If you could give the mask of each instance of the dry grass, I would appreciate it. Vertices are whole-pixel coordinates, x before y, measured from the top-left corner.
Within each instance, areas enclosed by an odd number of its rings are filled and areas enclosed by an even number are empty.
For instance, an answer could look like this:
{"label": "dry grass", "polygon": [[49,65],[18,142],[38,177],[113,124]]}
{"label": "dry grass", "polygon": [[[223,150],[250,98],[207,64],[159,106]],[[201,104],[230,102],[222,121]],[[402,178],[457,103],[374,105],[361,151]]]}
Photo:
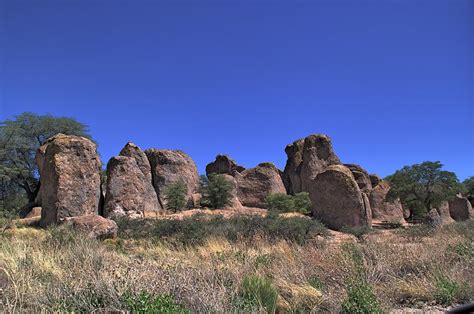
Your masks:
{"label": "dry grass", "polygon": [[[108,240],[101,243],[86,239],[70,231],[59,229],[40,230],[24,227],[7,230],[0,235],[0,290],[2,303],[0,311],[11,312],[86,312],[127,309],[124,295],[146,292],[152,295],[170,294],[193,313],[209,313],[262,312],[263,307],[242,308],[239,292],[243,278],[254,275],[270,279],[278,294],[278,309],[287,312],[339,312],[346,297],[347,284],[359,267],[363,267],[363,275],[384,310],[406,307],[422,307],[440,304],[444,307],[474,298],[474,222],[452,224],[426,236],[395,230],[372,233],[356,244],[352,238],[338,235],[315,239],[302,245],[282,240],[270,241],[260,234],[251,241],[233,242],[223,238],[209,238],[201,245],[177,247],[166,242],[144,239],[124,239]],[[363,255],[362,266],[357,264],[348,252],[353,249]]]}

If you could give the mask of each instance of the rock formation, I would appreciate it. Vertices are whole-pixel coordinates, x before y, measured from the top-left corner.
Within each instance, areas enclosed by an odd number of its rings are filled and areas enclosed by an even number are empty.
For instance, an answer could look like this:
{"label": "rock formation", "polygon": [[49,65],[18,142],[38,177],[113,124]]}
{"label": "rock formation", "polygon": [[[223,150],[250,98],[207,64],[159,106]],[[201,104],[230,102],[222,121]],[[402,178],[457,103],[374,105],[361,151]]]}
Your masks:
{"label": "rock formation", "polygon": [[158,196],[161,206],[166,210],[166,199],[165,194],[166,188],[175,183],[181,181],[186,185],[187,189],[186,198],[190,207],[193,207],[193,195],[199,190],[199,175],[195,163],[188,155],[181,151],[177,150],[164,150],[151,149],[144,151],[150,163],[153,181],[153,185]]}
{"label": "rock formation", "polygon": [[100,181],[101,163],[96,148],[96,144],[90,140],[83,137],[59,134],[46,141],[44,145],[39,148],[37,155],[37,160],[41,178],[41,187],[42,211],[40,225],[45,226],[58,222],[68,217],[78,216],[97,213],[99,208],[100,192]]}
{"label": "rock formation", "polygon": [[367,193],[372,189],[372,185],[370,177],[367,171],[360,166],[355,164],[344,164],[346,167],[350,169],[360,189],[366,193]]}
{"label": "rock formation", "polygon": [[237,195],[242,205],[249,207],[256,207],[265,208],[265,199],[269,194],[278,193],[286,193],[286,191],[278,169],[272,163],[260,163],[257,167],[245,170],[241,173],[236,173],[234,177],[237,184]]}
{"label": "rock formation", "polygon": [[101,240],[116,238],[118,230],[118,226],[113,220],[107,219],[101,216],[95,215],[84,215],[82,216],[65,218],[63,223],[70,226],[75,229],[86,234],[90,238]]}
{"label": "rock formation", "polygon": [[440,217],[442,224],[448,224],[454,222],[454,219],[451,217],[449,207],[449,203],[445,201],[444,200],[437,208],[436,206],[436,211],[437,211]]}
{"label": "rock formation", "polygon": [[301,166],[303,159],[303,155],[304,139],[300,139],[291,144],[287,145],[285,151],[288,157],[286,165],[283,174],[282,178],[288,194],[294,194],[302,192],[301,181]]}
{"label": "rock formation", "polygon": [[240,173],[244,171],[245,169],[244,167],[237,165],[237,163],[227,155],[217,155],[215,161],[210,163],[206,166],[206,175],[208,176],[213,173],[218,174],[227,174],[232,175],[236,172]]}
{"label": "rock formation", "polygon": [[162,209],[158,201],[158,197],[152,184],[151,169],[147,159],[140,158],[143,153],[137,146],[128,144],[121,153],[125,151],[130,152],[129,148],[133,148],[133,154],[127,154],[130,156],[121,156],[113,157],[109,162],[107,166],[107,184],[104,208],[104,216],[108,217],[125,216],[132,218],[142,217],[146,211],[156,211]]}
{"label": "rock formation", "polygon": [[432,209],[432,210],[428,212],[425,218],[425,223],[434,227],[438,227],[442,225],[443,223],[442,219],[436,209]]}
{"label": "rock formation", "polygon": [[342,165],[333,165],[328,167],[313,180],[308,187],[310,198],[312,202],[313,215],[325,224],[332,229],[339,230],[344,227],[367,226],[371,227],[371,211],[366,198],[364,201],[364,196],[353,176],[351,171],[346,167]]}
{"label": "rock formation", "polygon": [[378,175],[374,174],[370,174],[369,176],[372,187],[373,188],[375,188],[379,183],[382,180]]}
{"label": "rock formation", "polygon": [[386,199],[388,194],[390,190],[390,184],[386,181],[382,180],[371,190],[369,196],[370,204],[372,211],[372,218],[381,221],[393,222],[404,223],[404,214],[402,205],[399,199],[392,200],[390,201]]}
{"label": "rock formation", "polygon": [[467,198],[459,196],[456,196],[455,198],[449,201],[449,208],[450,214],[453,219],[457,221],[462,221],[474,218],[474,212],[472,206]]}

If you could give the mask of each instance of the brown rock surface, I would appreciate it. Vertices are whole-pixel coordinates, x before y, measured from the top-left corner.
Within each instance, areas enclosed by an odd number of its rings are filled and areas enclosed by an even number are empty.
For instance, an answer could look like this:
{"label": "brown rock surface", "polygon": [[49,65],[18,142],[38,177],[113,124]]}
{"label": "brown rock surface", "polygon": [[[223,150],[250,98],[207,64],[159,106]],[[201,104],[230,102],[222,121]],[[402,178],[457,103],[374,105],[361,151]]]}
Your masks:
{"label": "brown rock surface", "polygon": [[367,171],[360,166],[355,164],[344,164],[346,167],[350,169],[358,185],[361,190],[367,193],[372,189],[372,186],[370,177]]}
{"label": "brown rock surface", "polygon": [[474,212],[471,204],[468,199],[464,197],[456,196],[455,198],[449,201],[449,209],[451,217],[456,221],[462,221],[474,218]]}
{"label": "brown rock surface", "polygon": [[157,211],[161,209],[157,196],[151,181],[151,174],[148,176],[143,173],[135,158],[123,156],[112,157],[107,166],[107,181],[106,194],[104,206],[104,217],[113,217],[126,216],[130,218],[139,218],[143,217],[145,211]]}
{"label": "brown rock surface", "polygon": [[82,216],[64,218],[66,219],[62,222],[71,226],[75,229],[85,233],[90,238],[102,240],[111,238],[115,238],[117,236],[118,228],[117,224],[113,220],[107,219],[101,216],[95,215],[84,215]]}
{"label": "brown rock surface", "polygon": [[442,219],[436,209],[433,209],[429,212],[428,212],[425,218],[425,223],[426,223],[434,227],[438,227],[442,225],[443,223]]}
{"label": "brown rock surface", "polygon": [[150,149],[145,151],[151,166],[153,181],[153,185],[157,194],[162,207],[166,209],[166,205],[165,194],[166,188],[175,183],[181,181],[187,186],[187,195],[188,207],[192,207],[193,203],[193,194],[198,192],[199,186],[199,175],[195,163],[188,155],[181,151],[177,150],[164,150]]}
{"label": "brown rock surface", "polygon": [[238,198],[243,206],[263,208],[265,207],[265,199],[269,194],[278,193],[286,193],[286,190],[284,186],[278,170],[272,163],[260,163],[257,167],[245,170],[241,173],[234,174],[237,185],[237,192]]}
{"label": "brown rock surface", "polygon": [[128,142],[118,155],[123,156],[134,158],[138,166],[146,178],[150,183],[152,183],[152,179],[151,166],[149,161],[146,155],[143,150],[135,144],[131,142]]}
{"label": "brown rock surface", "polygon": [[442,224],[448,224],[454,222],[454,219],[451,217],[449,209],[449,203],[445,201],[444,200],[436,209],[440,217]]}
{"label": "brown rock surface", "polygon": [[300,175],[301,168],[301,164],[303,160],[303,155],[304,139],[300,139],[291,144],[287,145],[285,149],[287,156],[287,162],[283,174],[282,178],[288,194],[295,194],[301,192],[301,173]]}
{"label": "brown rock surface", "polygon": [[350,170],[346,167],[342,165],[334,165],[328,167],[325,171],[319,174],[311,183],[309,187],[309,193],[312,203],[313,215],[324,223],[330,228],[335,230],[339,230],[344,227],[366,226],[371,226],[371,218],[370,211],[364,203],[364,197],[357,184]]}
{"label": "brown rock surface", "polygon": [[59,134],[47,140],[45,144],[38,150],[37,159],[41,177],[42,214],[41,219],[41,226],[46,226],[50,224],[56,223],[67,217],[79,216],[87,214],[93,214],[98,212],[100,196],[100,181],[101,163],[96,148],[96,144],[90,140],[83,137]]}
{"label": "brown rock surface", "polygon": [[210,163],[206,166],[206,175],[209,176],[209,175],[214,173],[219,174],[227,174],[232,175],[236,172],[242,173],[245,169],[244,167],[237,165],[237,163],[227,155],[217,155],[215,161]]}
{"label": "brown rock surface", "polygon": [[41,216],[42,208],[40,207],[35,207],[23,218],[28,218],[39,217]]}
{"label": "brown rock surface", "polygon": [[369,177],[372,187],[373,188],[374,188],[378,185],[381,180],[382,182],[382,180],[378,175],[374,174],[370,174]]}
{"label": "brown rock surface", "polygon": [[377,186],[374,187],[370,193],[369,198],[372,211],[372,218],[381,221],[396,222],[405,223],[404,214],[402,205],[399,199],[396,199],[392,201],[387,200],[386,197],[390,190],[390,184],[386,181],[381,180]]}

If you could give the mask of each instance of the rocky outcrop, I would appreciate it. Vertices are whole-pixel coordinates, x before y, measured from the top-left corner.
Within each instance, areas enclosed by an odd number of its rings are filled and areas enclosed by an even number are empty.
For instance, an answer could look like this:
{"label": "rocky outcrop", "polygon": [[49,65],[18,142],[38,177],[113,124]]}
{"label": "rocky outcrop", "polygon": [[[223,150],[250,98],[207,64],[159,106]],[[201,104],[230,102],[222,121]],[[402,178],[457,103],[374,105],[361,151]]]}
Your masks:
{"label": "rocky outcrop", "polygon": [[152,177],[151,166],[149,161],[146,155],[142,149],[132,142],[128,142],[118,155],[132,158],[135,160],[137,165],[145,177],[148,182],[152,183]]}
{"label": "rocky outcrop", "polygon": [[318,174],[324,172],[328,166],[342,163],[334,152],[332,147],[331,140],[327,135],[311,135],[303,139],[295,142],[287,146],[285,150],[287,152],[288,158],[283,176],[288,193],[309,192],[311,183]]}
{"label": "rocky outcrop", "polygon": [[39,217],[41,216],[42,208],[40,207],[35,207],[23,218],[30,218]]}
{"label": "rocky outcrop", "polygon": [[118,230],[118,226],[113,220],[107,219],[101,216],[97,215],[84,215],[82,216],[65,218],[63,223],[70,226],[75,229],[86,234],[87,237],[94,239],[103,240],[107,239],[116,238]]}
{"label": "rocky outcrop", "polygon": [[373,188],[374,188],[378,185],[381,180],[382,182],[382,180],[378,175],[374,174],[370,174],[369,177],[372,187]]}
{"label": "rocky outcrop", "polygon": [[228,181],[229,181],[232,187],[229,198],[228,205],[231,208],[240,208],[242,207],[242,203],[240,201],[238,197],[238,189],[236,180],[233,176],[226,174],[222,174],[223,177]]}
{"label": "rocky outcrop", "polygon": [[143,172],[143,164],[140,166],[136,159],[132,157],[122,156],[112,157],[107,166],[107,181],[106,194],[104,206],[104,217],[113,217],[126,216],[130,218],[140,218],[144,216],[145,211],[157,211],[162,209],[158,201],[157,195],[151,181],[151,169],[148,163],[149,174]]}
{"label": "rocky outcrop", "polygon": [[367,171],[360,166],[355,164],[344,164],[346,167],[350,169],[360,189],[366,193],[367,193],[372,189],[372,185],[370,177]]}
{"label": "rocky outcrop", "polygon": [[429,211],[424,219],[425,219],[425,223],[433,227],[439,227],[444,224],[443,223],[442,219],[436,209],[431,209],[433,210]]}
{"label": "rocky outcrop", "polygon": [[368,199],[364,200],[364,196],[353,176],[351,171],[346,167],[342,165],[333,165],[328,167],[322,173],[318,174],[308,187],[310,198],[312,202],[312,207],[313,215],[325,224],[330,228],[338,231],[344,227],[367,226],[371,226],[371,210],[367,207]]}
{"label": "rocky outcrop", "polygon": [[456,196],[455,198],[449,201],[449,209],[451,217],[456,221],[462,221],[474,218],[474,212],[471,204],[467,198],[459,196]]}
{"label": "rocky outcrop", "polygon": [[437,211],[440,217],[442,224],[448,224],[454,222],[454,219],[451,217],[449,209],[449,203],[445,201],[440,204],[440,205],[436,207],[436,211]]}
{"label": "rocky outcrop", "polygon": [[41,178],[41,188],[40,188],[42,208],[42,212],[40,225],[45,226],[56,223],[68,217],[78,216],[97,213],[99,208],[100,192],[100,181],[101,163],[96,148],[96,144],[90,140],[83,137],[59,134],[46,141],[44,145],[39,148],[37,155],[37,160]]}
{"label": "rocky outcrop", "polygon": [[284,184],[288,194],[294,194],[302,192],[301,181],[301,166],[303,159],[303,155],[304,139],[300,139],[291,144],[287,145],[285,149],[287,156],[287,161],[282,177]]}
{"label": "rocky outcrop", "polygon": [[286,191],[278,169],[272,163],[260,163],[257,167],[245,170],[241,173],[236,173],[234,177],[237,184],[237,196],[243,206],[265,208],[265,199],[269,194],[278,193],[286,193]]}
{"label": "rocky outcrop", "polygon": [[181,151],[177,150],[164,150],[150,149],[145,151],[151,166],[153,185],[158,196],[161,205],[165,210],[167,201],[166,202],[165,192],[168,187],[175,183],[182,181],[185,185],[187,189],[186,198],[189,207],[193,207],[193,195],[199,190],[199,175],[195,163],[188,155]]}
{"label": "rocky outcrop", "polygon": [[217,155],[215,161],[210,163],[206,166],[206,175],[208,176],[211,174],[227,174],[232,175],[236,172],[240,173],[244,171],[245,169],[244,167],[237,165],[237,163],[227,155]]}
{"label": "rocky outcrop", "polygon": [[370,192],[369,198],[372,211],[372,218],[381,221],[392,222],[405,223],[404,214],[402,205],[399,199],[392,200],[388,200],[387,196],[390,190],[390,184],[386,181],[381,180]]}

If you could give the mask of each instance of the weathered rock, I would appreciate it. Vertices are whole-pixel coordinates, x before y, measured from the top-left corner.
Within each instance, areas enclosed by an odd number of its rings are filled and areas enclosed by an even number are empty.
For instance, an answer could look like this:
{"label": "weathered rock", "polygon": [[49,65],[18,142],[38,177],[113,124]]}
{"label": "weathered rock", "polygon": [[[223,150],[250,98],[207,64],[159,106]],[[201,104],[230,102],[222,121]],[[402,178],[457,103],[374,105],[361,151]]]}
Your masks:
{"label": "weathered rock", "polygon": [[243,206],[265,208],[265,199],[269,194],[278,193],[286,193],[286,190],[284,186],[278,170],[272,163],[260,163],[257,167],[245,170],[241,173],[234,174],[237,185],[237,191],[238,198]]}
{"label": "weathered rock", "polygon": [[449,203],[445,201],[440,204],[440,205],[436,207],[436,209],[440,217],[442,224],[448,224],[454,222],[454,219],[451,217],[449,209]]}
{"label": "weathered rock", "polygon": [[361,190],[367,193],[372,189],[372,186],[370,177],[367,171],[360,166],[355,164],[344,164],[346,167],[350,169],[358,185]]}
{"label": "weathered rock", "polygon": [[302,191],[301,182],[301,166],[303,158],[304,139],[300,139],[291,144],[287,145],[285,149],[287,156],[287,162],[283,174],[282,179],[288,194],[294,194],[298,193]]}
{"label": "weathered rock", "polygon": [[135,144],[129,141],[121,151],[119,155],[134,158],[138,166],[147,180],[151,183],[152,183],[152,177],[151,166],[149,161],[145,153]]}
{"label": "weathered rock", "polygon": [[474,212],[471,204],[468,199],[464,197],[456,196],[455,198],[449,201],[449,209],[451,217],[456,221],[462,221],[474,218]]}
{"label": "weathered rock", "polygon": [[223,177],[231,183],[232,188],[230,194],[228,206],[232,208],[240,208],[242,207],[242,203],[240,201],[238,197],[238,192],[237,183],[235,178],[229,175],[225,174],[223,174]]}
{"label": "weathered rock", "polygon": [[199,175],[195,163],[188,155],[181,151],[177,150],[164,150],[151,149],[144,151],[150,162],[153,180],[153,185],[158,196],[160,204],[166,209],[166,203],[165,194],[166,188],[175,183],[182,181],[187,187],[186,199],[188,203],[188,207],[192,207],[193,203],[193,194],[198,192],[199,186]]}
{"label": "weathered rock", "polygon": [[26,218],[27,215],[31,212],[33,208],[37,206],[36,202],[28,202],[28,203],[21,207],[19,213],[19,217],[22,218]]}
{"label": "weathered rock", "polygon": [[236,172],[242,173],[245,169],[244,167],[237,165],[237,163],[227,155],[217,155],[215,161],[210,163],[206,166],[206,175],[209,176],[209,175],[214,173],[219,174],[227,174],[232,175]]}
{"label": "weathered rock", "polygon": [[107,219],[101,216],[97,215],[85,215],[81,216],[73,217],[68,217],[64,219],[63,223],[71,226],[75,229],[86,234],[90,238],[101,240],[103,240],[117,237],[118,228],[117,224],[113,220]]}
{"label": "weathered rock", "polygon": [[407,208],[403,207],[403,215],[404,219],[409,219],[411,216],[411,210]]}
{"label": "weathered rock", "polygon": [[372,211],[372,218],[382,221],[404,223],[404,214],[402,205],[399,199],[391,200],[387,200],[387,196],[390,190],[390,184],[386,181],[382,180],[371,190],[369,198]]}
{"label": "weathered rock", "polygon": [[317,175],[309,187],[309,194],[312,204],[313,215],[325,224],[330,228],[335,230],[339,230],[344,227],[367,226],[371,226],[371,217],[370,210],[365,203],[363,194],[360,190],[350,170],[346,167],[342,165],[333,165],[328,167],[325,171]]}
{"label": "weathered rock", "polygon": [[50,224],[56,223],[67,217],[79,216],[89,214],[94,214],[98,212],[100,196],[100,181],[101,163],[96,148],[96,144],[90,140],[83,137],[59,134],[49,139],[38,151],[37,159],[41,177],[42,213],[40,226],[46,226]]}
{"label": "weathered rock", "polygon": [[378,175],[374,174],[370,174],[369,177],[372,187],[373,188],[374,188],[378,185],[381,180],[382,182],[382,180]]}
{"label": "weathered rock", "polygon": [[28,218],[39,217],[41,216],[42,208],[40,207],[35,207],[23,218]]}
{"label": "weathered rock", "polygon": [[303,154],[300,172],[301,182],[301,191],[309,192],[312,185],[312,181],[316,178],[317,175],[323,172],[331,165],[336,165],[341,163],[339,159],[333,151],[331,140],[327,135],[310,135],[304,139]]}
{"label": "weathered rock", "polygon": [[428,212],[425,218],[425,223],[434,227],[438,227],[442,225],[443,223],[442,219],[436,209],[432,209],[432,210]]}
{"label": "weathered rock", "polygon": [[136,159],[132,157],[120,156],[116,156],[111,159],[107,166],[107,184],[105,201],[104,206],[104,217],[113,217],[126,216],[130,218],[139,218],[143,217],[145,211],[157,211],[161,209],[157,196],[151,181],[151,176],[146,176],[142,171],[137,163]]}

